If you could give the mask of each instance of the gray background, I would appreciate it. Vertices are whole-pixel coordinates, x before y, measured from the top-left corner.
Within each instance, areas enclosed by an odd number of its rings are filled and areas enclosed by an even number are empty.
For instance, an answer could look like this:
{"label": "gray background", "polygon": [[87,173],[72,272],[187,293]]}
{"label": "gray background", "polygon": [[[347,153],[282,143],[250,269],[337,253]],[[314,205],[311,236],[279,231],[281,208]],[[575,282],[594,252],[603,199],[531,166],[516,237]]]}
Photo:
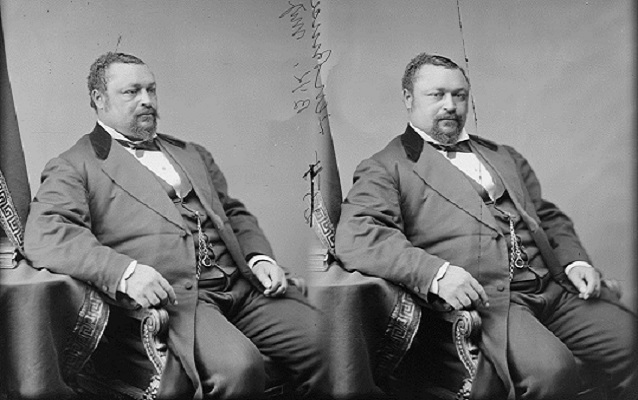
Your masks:
{"label": "gray background", "polygon": [[[314,158],[312,135],[317,125],[311,114],[294,112],[295,69],[313,62],[307,40],[292,39],[290,19],[278,17],[289,7],[288,1],[210,1],[188,2],[164,1],[1,1],[9,70],[32,190],[36,190],[43,164],[93,128],[95,114],[89,107],[85,80],[90,63],[101,53],[115,49],[136,54],[149,64],[158,80],[160,131],[201,143],[210,149],[230,181],[231,194],[242,199],[260,220],[281,262],[302,272],[306,245],[313,233],[305,226],[303,197],[309,184],[300,177]],[[545,196],[570,215],[594,262],[608,275],[623,282],[625,303],[635,306],[634,268],[633,161],[634,74],[633,11],[630,1],[459,1],[478,126],[470,117],[469,132],[513,146],[526,156],[542,182]],[[343,191],[346,195],[356,163],[378,150],[405,128],[406,114],[401,100],[400,79],[406,62],[418,52],[427,51],[446,55],[462,63],[464,55],[455,0],[372,0],[348,1],[322,0],[319,19],[322,47],[332,51],[322,71]],[[310,31],[310,16],[305,13],[305,27]]]}

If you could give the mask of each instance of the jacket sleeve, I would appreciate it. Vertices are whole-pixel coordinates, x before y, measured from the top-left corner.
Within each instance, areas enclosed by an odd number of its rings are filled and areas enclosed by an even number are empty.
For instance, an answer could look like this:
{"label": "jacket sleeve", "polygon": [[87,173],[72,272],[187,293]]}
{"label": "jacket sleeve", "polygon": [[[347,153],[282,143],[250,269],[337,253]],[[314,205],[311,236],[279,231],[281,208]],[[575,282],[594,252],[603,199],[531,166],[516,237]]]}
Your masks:
{"label": "jacket sleeve", "polygon": [[575,231],[573,221],[565,214],[553,203],[543,199],[540,184],[532,168],[524,157],[511,147],[506,146],[518,166],[518,170],[521,177],[533,203],[536,214],[540,220],[540,224],[547,236],[556,256],[563,267],[574,261],[584,261],[591,264],[590,259],[580,241]]}
{"label": "jacket sleeve", "polygon": [[356,168],[353,186],[342,206],[341,217],[336,232],[336,250],[337,256],[347,270],[356,270],[362,273],[382,278],[401,286],[426,300],[432,280],[445,261],[412,244],[405,234],[405,222],[402,216],[402,204],[398,181],[382,164],[372,158],[364,161]]}
{"label": "jacket sleeve", "polygon": [[92,224],[87,185],[82,175],[67,161],[61,158],[55,158],[47,164],[42,174],[41,185],[31,205],[25,229],[25,248],[26,256],[36,268],[46,268],[57,273],[66,274],[92,285],[115,300],[118,284],[125,270],[133,259],[101,244],[92,232]]}
{"label": "jacket sleeve", "polygon": [[205,164],[215,190],[223,206],[224,211],[230,222],[234,233],[238,240],[246,257],[256,254],[262,254],[274,258],[274,255],[270,244],[262,230],[259,226],[257,219],[246,208],[242,202],[228,195],[228,184],[222,172],[218,166],[214,161],[212,156],[206,149],[199,145],[195,145]]}

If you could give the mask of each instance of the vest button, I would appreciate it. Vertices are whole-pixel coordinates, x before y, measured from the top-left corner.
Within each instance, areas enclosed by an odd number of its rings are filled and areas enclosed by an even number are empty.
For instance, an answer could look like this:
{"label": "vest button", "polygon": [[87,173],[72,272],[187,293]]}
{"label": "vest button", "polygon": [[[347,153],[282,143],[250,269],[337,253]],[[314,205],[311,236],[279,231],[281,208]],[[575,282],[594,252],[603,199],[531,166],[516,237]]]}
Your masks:
{"label": "vest button", "polygon": [[497,290],[501,292],[503,292],[505,288],[503,284],[498,284],[497,286]]}
{"label": "vest button", "polygon": [[187,283],[186,281],[185,288],[188,290],[192,289],[193,285],[193,283],[189,281]]}
{"label": "vest button", "polygon": [[186,231],[182,230],[180,232],[180,237],[182,237],[182,238],[187,236],[187,235]]}

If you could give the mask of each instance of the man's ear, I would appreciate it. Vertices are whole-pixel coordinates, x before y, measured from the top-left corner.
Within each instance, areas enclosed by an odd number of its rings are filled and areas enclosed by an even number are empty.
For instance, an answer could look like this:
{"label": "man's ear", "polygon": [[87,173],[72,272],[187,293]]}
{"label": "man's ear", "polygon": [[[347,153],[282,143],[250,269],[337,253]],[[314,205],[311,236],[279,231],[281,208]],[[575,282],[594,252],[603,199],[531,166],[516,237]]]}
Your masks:
{"label": "man's ear", "polygon": [[407,89],[403,89],[403,98],[404,104],[407,110],[410,111],[412,107],[413,97],[412,93],[408,90]]}
{"label": "man's ear", "polygon": [[104,109],[104,105],[106,101],[106,97],[105,94],[94,88],[91,92],[91,97],[93,101],[97,108],[98,109]]}

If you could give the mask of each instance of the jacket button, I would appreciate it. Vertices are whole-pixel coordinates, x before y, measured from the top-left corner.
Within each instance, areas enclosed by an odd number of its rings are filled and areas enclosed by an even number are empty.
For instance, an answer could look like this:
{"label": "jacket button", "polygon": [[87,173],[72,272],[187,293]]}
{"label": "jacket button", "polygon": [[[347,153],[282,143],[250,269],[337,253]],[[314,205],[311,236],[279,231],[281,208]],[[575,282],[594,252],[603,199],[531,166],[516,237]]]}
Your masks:
{"label": "jacket button", "polygon": [[104,292],[108,292],[108,287],[107,285],[103,285],[102,288]]}
{"label": "jacket button", "polygon": [[188,281],[190,282],[186,282],[185,287],[188,290],[192,289],[193,285],[192,282]]}
{"label": "jacket button", "polygon": [[505,288],[504,285],[500,284],[497,285],[497,290],[501,292],[504,291]]}
{"label": "jacket button", "polygon": [[187,236],[187,235],[186,231],[182,230],[180,232],[180,237],[182,237],[182,238]]}

